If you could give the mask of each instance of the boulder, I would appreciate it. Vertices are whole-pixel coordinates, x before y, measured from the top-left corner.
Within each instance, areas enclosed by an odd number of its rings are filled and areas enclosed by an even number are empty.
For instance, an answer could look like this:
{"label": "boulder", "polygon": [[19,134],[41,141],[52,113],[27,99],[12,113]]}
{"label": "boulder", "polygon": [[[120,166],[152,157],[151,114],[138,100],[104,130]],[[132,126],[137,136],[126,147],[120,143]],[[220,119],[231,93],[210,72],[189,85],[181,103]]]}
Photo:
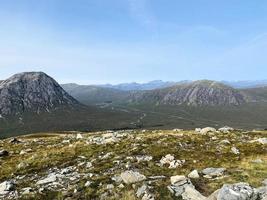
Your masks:
{"label": "boulder", "polygon": [[187,178],[185,176],[177,175],[178,176],[173,176],[170,178],[172,186],[173,185],[177,184],[175,183],[187,182]]}
{"label": "boulder", "polygon": [[42,185],[51,183],[56,182],[57,178],[57,175],[54,173],[49,174],[46,178],[40,180],[35,184],[39,185]]}
{"label": "boulder", "polygon": [[194,170],[188,174],[188,177],[194,179],[198,179],[200,177],[198,171],[196,170]]}
{"label": "boulder", "polygon": [[171,169],[174,169],[178,167],[183,165],[185,162],[185,160],[175,160],[174,156],[169,154],[167,155],[166,156],[161,158],[160,162],[160,166],[169,165],[167,166]]}
{"label": "boulder", "polygon": [[182,195],[183,200],[207,200],[207,198],[200,193],[195,189],[191,187],[187,186],[186,186]]}
{"label": "boulder", "polygon": [[210,178],[222,176],[226,169],[224,168],[207,168],[202,171],[202,172],[205,176],[206,178]]}
{"label": "boulder", "polygon": [[267,144],[267,138],[259,138],[259,139],[251,141],[253,144],[253,142],[257,142],[264,145]]}
{"label": "boulder", "polygon": [[217,130],[220,132],[225,133],[231,133],[229,132],[234,131],[234,128],[227,126],[225,126]]}
{"label": "boulder", "polygon": [[218,193],[217,200],[258,200],[259,198],[259,193],[248,184],[246,183],[236,183],[238,184],[229,185],[227,184],[225,185],[220,189]]}
{"label": "boulder", "polygon": [[0,195],[6,195],[12,191],[16,190],[15,189],[15,184],[13,180],[9,180],[11,181],[5,181],[0,184]]}
{"label": "boulder", "polygon": [[172,176],[170,179],[171,183],[172,184],[168,186],[169,191],[177,197],[181,197],[182,195],[185,191],[186,187],[190,187],[194,189],[194,187],[190,180],[184,176],[179,176],[180,175],[176,176]]}
{"label": "boulder", "polygon": [[205,135],[206,134],[210,132],[216,132],[216,129],[211,127],[207,127],[202,129],[201,128],[200,133]]}
{"label": "boulder", "polygon": [[124,183],[129,184],[131,184],[139,182],[146,180],[146,177],[138,172],[130,171],[126,171],[122,173],[121,172],[121,177]]}

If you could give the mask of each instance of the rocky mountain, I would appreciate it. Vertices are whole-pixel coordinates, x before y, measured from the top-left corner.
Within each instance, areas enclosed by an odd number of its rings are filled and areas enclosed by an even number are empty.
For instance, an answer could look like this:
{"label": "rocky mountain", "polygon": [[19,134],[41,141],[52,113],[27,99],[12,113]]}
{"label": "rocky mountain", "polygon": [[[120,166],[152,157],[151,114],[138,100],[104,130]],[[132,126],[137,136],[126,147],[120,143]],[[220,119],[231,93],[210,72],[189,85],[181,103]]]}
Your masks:
{"label": "rocky mountain", "polygon": [[39,113],[43,111],[48,112],[61,106],[75,107],[80,103],[72,97],[66,92],[62,88],[54,79],[50,77],[46,74],[42,72],[27,72],[23,73],[16,74],[6,80],[0,82],[0,113],[2,116],[7,115],[15,115],[23,113],[28,111],[32,112]]}
{"label": "rocky mountain", "polygon": [[171,87],[167,88],[148,91],[140,92],[132,92],[129,98],[131,102],[137,103],[142,102],[146,103],[149,102],[153,102],[157,104],[168,105],[182,105],[182,104],[194,106],[213,106],[222,105],[220,106],[229,105],[240,105],[247,102],[247,98],[245,94],[239,91],[221,83],[213,81],[205,80],[198,81],[187,83],[181,84]]}

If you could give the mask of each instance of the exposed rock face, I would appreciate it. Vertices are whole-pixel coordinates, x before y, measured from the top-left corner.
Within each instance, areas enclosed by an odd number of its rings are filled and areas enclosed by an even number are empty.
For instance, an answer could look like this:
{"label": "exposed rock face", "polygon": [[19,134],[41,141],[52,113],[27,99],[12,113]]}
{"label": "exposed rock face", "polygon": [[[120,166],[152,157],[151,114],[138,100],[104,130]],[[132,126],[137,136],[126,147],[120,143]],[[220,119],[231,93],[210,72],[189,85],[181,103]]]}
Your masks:
{"label": "exposed rock face", "polygon": [[259,195],[256,190],[249,186],[249,184],[245,183],[236,183],[238,184],[230,185],[224,185],[222,189],[221,188],[218,194],[217,199],[218,200],[255,200],[259,199]]}
{"label": "exposed rock face", "polygon": [[10,115],[19,114],[28,111],[30,111],[38,113],[44,111],[48,112],[52,109],[56,109],[57,107],[63,105],[72,106],[80,104],[75,99],[65,92],[57,82],[53,79],[44,73],[40,72],[29,72],[17,74],[4,81],[0,83],[0,115]]}
{"label": "exposed rock face", "polygon": [[196,106],[203,106],[207,105],[211,106],[215,106],[222,105],[220,106],[229,105],[241,105],[247,101],[247,97],[243,94],[236,90],[230,87],[220,83],[213,81],[204,80],[202,81],[197,81],[190,83],[181,84],[173,87],[168,88],[149,91],[132,93],[132,100],[135,102],[154,102],[158,104],[175,105],[180,105],[182,104]]}

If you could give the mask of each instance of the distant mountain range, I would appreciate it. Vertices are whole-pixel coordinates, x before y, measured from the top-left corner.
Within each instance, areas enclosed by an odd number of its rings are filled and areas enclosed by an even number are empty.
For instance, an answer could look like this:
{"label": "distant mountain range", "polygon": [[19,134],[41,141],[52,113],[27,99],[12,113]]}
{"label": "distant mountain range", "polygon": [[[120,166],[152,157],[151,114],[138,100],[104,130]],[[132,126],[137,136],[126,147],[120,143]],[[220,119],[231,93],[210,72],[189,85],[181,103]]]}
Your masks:
{"label": "distant mountain range", "polygon": [[[147,90],[159,89],[181,84],[186,83],[195,82],[190,80],[176,81],[169,81],[155,80],[145,83],[135,83],[137,82],[129,83],[124,83],[112,85],[112,84],[95,85],[91,85],[93,86],[105,88],[109,88],[126,91],[130,91]],[[258,80],[254,81],[217,81],[237,89],[243,89],[250,88],[263,87],[267,86],[267,80]]]}
{"label": "distant mountain range", "polygon": [[34,132],[50,130],[94,130],[151,127],[163,126],[167,128],[180,126],[182,128],[209,125],[219,125],[232,124],[238,127],[264,127],[267,122],[267,87],[263,82],[250,82],[234,83],[235,87],[229,86],[234,84],[207,80],[174,82],[154,81],[144,84],[122,84],[113,86],[109,85],[91,85],[65,84],[59,85],[53,78],[42,72],[27,72],[15,75],[5,80],[0,81],[0,132],[7,135],[28,132]]}

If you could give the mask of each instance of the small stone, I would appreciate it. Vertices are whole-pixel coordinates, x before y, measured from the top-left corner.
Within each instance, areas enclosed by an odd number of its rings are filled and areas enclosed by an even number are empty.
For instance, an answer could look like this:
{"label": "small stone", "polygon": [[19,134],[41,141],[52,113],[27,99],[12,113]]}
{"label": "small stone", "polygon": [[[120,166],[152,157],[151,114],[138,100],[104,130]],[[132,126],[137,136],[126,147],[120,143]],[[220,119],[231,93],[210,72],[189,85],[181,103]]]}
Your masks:
{"label": "small stone", "polygon": [[0,157],[4,157],[9,155],[9,152],[5,150],[0,150]]}
{"label": "small stone", "polygon": [[33,189],[30,187],[26,187],[28,188],[23,188],[22,190],[22,194],[25,195],[27,195],[33,192]]}
{"label": "small stone", "polygon": [[232,153],[236,155],[239,155],[240,153],[240,152],[236,147],[232,147],[231,150]]}
{"label": "small stone", "polygon": [[108,184],[106,187],[107,190],[113,190],[114,189],[114,185],[112,184]]}
{"label": "small stone", "polygon": [[257,159],[250,162],[258,164],[264,163],[265,162],[261,159]]}
{"label": "small stone", "polygon": [[92,183],[91,181],[87,181],[85,184],[85,187],[89,187]]}
{"label": "small stone", "polygon": [[83,137],[79,132],[76,137],[76,139],[83,139]]}

